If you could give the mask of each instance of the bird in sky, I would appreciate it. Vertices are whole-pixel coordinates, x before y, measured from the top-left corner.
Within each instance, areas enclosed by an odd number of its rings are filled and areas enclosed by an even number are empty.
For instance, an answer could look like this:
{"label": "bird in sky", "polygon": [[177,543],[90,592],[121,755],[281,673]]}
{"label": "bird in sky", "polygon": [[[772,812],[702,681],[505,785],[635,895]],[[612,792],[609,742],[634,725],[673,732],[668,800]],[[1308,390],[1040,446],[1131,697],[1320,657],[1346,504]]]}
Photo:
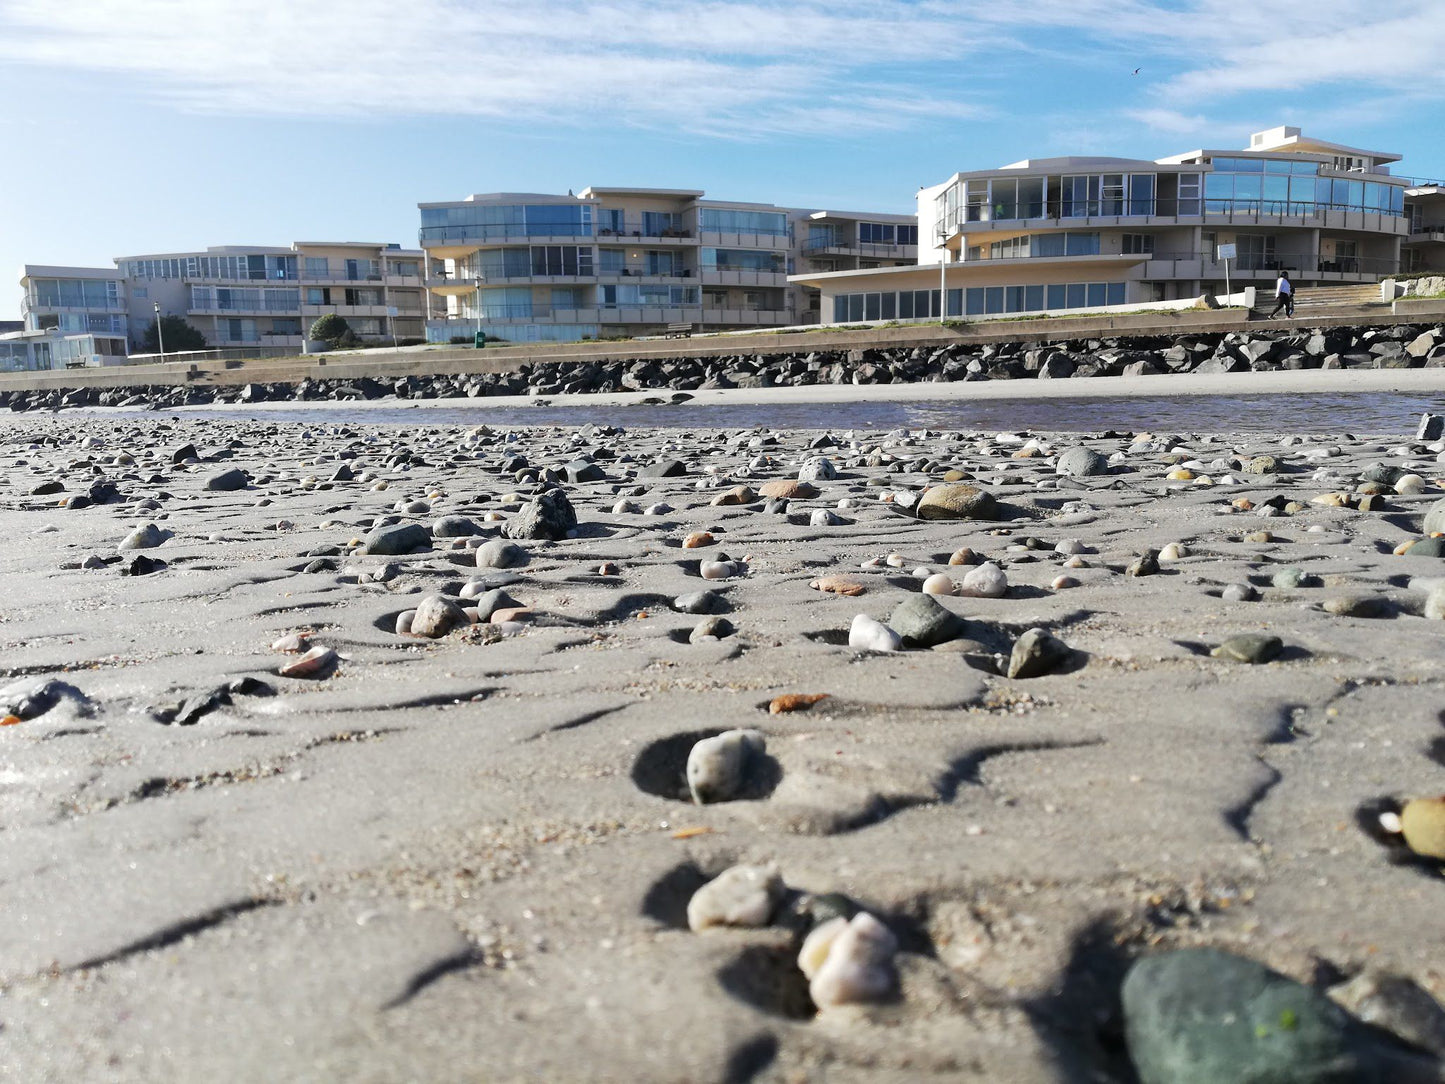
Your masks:
{"label": "bird in sky", "polygon": [[1133,70],[1132,74],[1137,76],[1141,72],[1142,68],[1137,67]]}

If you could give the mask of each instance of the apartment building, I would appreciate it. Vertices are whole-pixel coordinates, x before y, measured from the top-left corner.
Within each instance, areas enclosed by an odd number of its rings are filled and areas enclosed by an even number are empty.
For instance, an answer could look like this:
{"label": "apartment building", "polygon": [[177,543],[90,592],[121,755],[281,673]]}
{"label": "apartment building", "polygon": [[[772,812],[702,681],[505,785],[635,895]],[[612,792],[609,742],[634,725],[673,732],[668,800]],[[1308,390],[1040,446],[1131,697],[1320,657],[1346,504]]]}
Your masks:
{"label": "apartment building", "polygon": [[1402,273],[1445,273],[1445,181],[1412,179],[1405,198],[1406,217],[1409,231],[1402,245]]}
{"label": "apartment building", "polygon": [[127,283],[117,269],[43,265],[25,265],[21,272],[23,330],[0,337],[0,369],[45,369],[81,365],[117,364],[126,358],[129,328]]}
{"label": "apartment building", "polygon": [[132,346],[139,349],[139,337],[154,319],[156,311],[183,318],[203,334],[211,347],[264,347],[300,351],[312,322],[329,312],[342,316],[358,339],[379,341],[423,338],[422,252],[388,244],[347,242],[297,242],[288,247],[218,246],[197,252],[155,254],[117,258],[117,269],[129,287]]}
{"label": "apartment building", "polygon": [[[821,290],[824,320],[933,319],[1136,304],[1225,292],[1225,285],[1266,285],[1284,268],[1299,286],[1372,282],[1401,270],[1402,249],[1412,230],[1405,209],[1410,182],[1389,172],[1399,156],[1305,137],[1298,128],[1282,127],[1254,134],[1244,150],[1199,149],[1152,161],[1102,157],[1070,157],[1027,160],[992,170],[959,173],[918,193],[918,224],[926,244],[915,267],[798,275],[792,281]],[[1221,246],[1232,246],[1236,256],[1226,265],[1219,257]]]}
{"label": "apartment building", "polygon": [[[427,254],[428,340],[436,342],[471,339],[477,330],[506,341],[563,341],[656,334],[672,323],[709,331],[782,326],[804,322],[810,310],[816,318],[816,292],[789,282],[788,275],[813,262],[907,260],[916,256],[913,216],[857,216],[705,199],[703,191],[590,187],[575,195],[504,193],[471,196],[461,201],[420,204],[420,244]],[[817,247],[805,250],[816,213],[834,216],[818,224]],[[836,242],[830,253],[824,239]]]}

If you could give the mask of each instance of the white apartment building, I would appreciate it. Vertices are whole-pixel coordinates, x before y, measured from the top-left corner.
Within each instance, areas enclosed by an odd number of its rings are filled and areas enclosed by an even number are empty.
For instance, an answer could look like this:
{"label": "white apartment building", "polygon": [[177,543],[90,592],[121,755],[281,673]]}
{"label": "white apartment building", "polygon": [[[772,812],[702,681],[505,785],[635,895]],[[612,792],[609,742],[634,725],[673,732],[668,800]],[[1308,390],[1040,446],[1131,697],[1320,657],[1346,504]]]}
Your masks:
{"label": "white apartment building", "polygon": [[1026,160],[997,169],[959,173],[918,193],[918,224],[925,246],[914,267],[797,275],[792,281],[821,290],[824,321],[937,319],[1136,304],[1225,292],[1226,266],[1218,257],[1221,245],[1235,246],[1227,277],[1232,285],[1266,285],[1285,269],[1299,286],[1372,282],[1401,270],[1403,246],[1412,233],[1405,206],[1409,180],[1389,173],[1399,156],[1314,139],[1289,126],[1254,134],[1244,150],[1200,149],[1152,161],[1098,156]]}
{"label": "white apartment building", "polygon": [[[576,195],[501,193],[471,196],[461,201],[420,204],[420,244],[427,254],[428,338],[432,342],[470,341],[478,330],[503,341],[567,341],[656,334],[677,323],[708,331],[784,326],[816,318],[816,294],[789,282],[788,275],[821,259],[826,267],[837,261],[902,261],[916,258],[913,216],[847,215],[705,199],[703,191],[592,187]],[[814,223],[816,214],[833,216]]]}
{"label": "white apartment building", "polygon": [[299,352],[314,320],[330,312],[341,316],[359,339],[377,341],[421,340],[423,332],[422,252],[388,244],[348,242],[297,242],[288,247],[218,246],[198,252],[152,254],[117,258],[116,265],[129,287],[133,347],[154,319],[157,305],[162,315],[180,316],[202,333],[211,347],[271,347]]}
{"label": "white apartment building", "polygon": [[1402,246],[1402,272],[1414,274],[1427,273],[1445,273],[1445,181],[1436,180],[1412,179],[1406,192],[1405,207],[1409,231]]}
{"label": "white apartment building", "polygon": [[43,265],[25,265],[21,271],[23,331],[0,336],[0,370],[30,370],[120,363],[126,358],[129,326],[127,283],[117,269]]}

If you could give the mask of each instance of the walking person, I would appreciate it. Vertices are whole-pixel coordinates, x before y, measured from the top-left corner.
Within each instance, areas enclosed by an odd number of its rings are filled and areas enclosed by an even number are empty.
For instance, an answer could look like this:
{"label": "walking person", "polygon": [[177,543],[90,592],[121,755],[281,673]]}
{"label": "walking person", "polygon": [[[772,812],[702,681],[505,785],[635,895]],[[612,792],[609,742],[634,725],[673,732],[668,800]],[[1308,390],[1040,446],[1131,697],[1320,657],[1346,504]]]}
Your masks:
{"label": "walking person", "polygon": [[1294,290],[1287,271],[1281,270],[1276,283],[1276,294],[1277,302],[1275,307],[1267,317],[1273,320],[1283,308],[1287,318],[1292,318],[1294,310]]}

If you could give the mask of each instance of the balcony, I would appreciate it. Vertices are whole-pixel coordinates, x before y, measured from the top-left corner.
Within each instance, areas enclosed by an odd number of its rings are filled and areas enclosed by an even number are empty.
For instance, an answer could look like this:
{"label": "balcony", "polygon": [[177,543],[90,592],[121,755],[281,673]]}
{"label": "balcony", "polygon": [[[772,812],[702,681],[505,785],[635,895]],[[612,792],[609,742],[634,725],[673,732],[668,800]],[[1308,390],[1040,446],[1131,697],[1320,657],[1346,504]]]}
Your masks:
{"label": "balcony", "polygon": [[307,304],[300,305],[300,314],[304,317],[315,317],[331,313],[344,317],[383,317],[388,315],[388,306],[381,304],[355,305],[335,304]]}
{"label": "balcony", "polygon": [[743,233],[703,231],[699,235],[699,244],[710,247],[760,249],[784,251],[791,247],[791,235],[786,231],[779,233]]}
{"label": "balcony", "polygon": [[715,268],[708,269],[701,270],[700,279],[705,285],[768,286],[782,287],[787,285],[787,274],[785,270],[768,271],[747,269]]}
{"label": "balcony", "polygon": [[523,223],[511,223],[420,227],[419,240],[423,248],[469,247],[474,248],[507,244],[537,244],[554,243],[569,239],[591,239],[596,235],[593,223],[578,223],[573,224],[553,223],[540,224],[530,227]]}
{"label": "balcony", "polygon": [[271,300],[264,300],[254,303],[230,301],[222,302],[214,299],[208,302],[192,303],[187,311],[191,314],[202,315],[258,315],[275,314],[296,315],[303,309],[299,299],[288,303]]}
{"label": "balcony", "polygon": [[865,243],[843,238],[810,237],[803,246],[805,252],[809,257],[834,255],[867,258],[917,260],[917,244],[891,244]]}
{"label": "balcony", "polygon": [[[1241,280],[1272,280],[1284,269],[1297,279],[1319,282],[1366,283],[1397,273],[1401,267],[1395,258],[1347,256],[1322,257],[1311,254],[1278,253],[1269,255],[1247,253],[1228,263],[1230,277]],[[1172,279],[1194,280],[1205,279],[1224,280],[1225,263],[1215,260],[1213,252],[1156,252],[1135,258],[1145,260],[1140,278],[1147,280]]]}
{"label": "balcony", "polygon": [[1412,232],[1404,239],[1410,243],[1425,243],[1445,241],[1445,225],[1432,225],[1428,226],[1412,226]]}
{"label": "balcony", "polygon": [[707,327],[730,326],[746,327],[781,326],[793,322],[794,316],[791,310],[781,309],[763,309],[705,308],[701,319]]}
{"label": "balcony", "polygon": [[1177,199],[1146,199],[1067,201],[1055,200],[995,207],[975,205],[956,209],[946,223],[949,238],[978,231],[1098,226],[1195,225],[1292,225],[1349,229],[1388,234],[1404,233],[1407,228],[1402,214],[1388,210],[1308,201],[1232,200],[1189,198]]}
{"label": "balcony", "polygon": [[597,224],[596,235],[599,243],[604,244],[611,242],[641,240],[664,242],[675,244],[698,244],[694,232],[689,228],[680,225],[664,226],[641,217],[628,216],[620,221],[604,217],[604,221]]}
{"label": "balcony", "polygon": [[599,280],[611,280],[623,278],[692,279],[697,277],[697,273],[690,268],[675,267],[665,268],[640,262],[629,262],[619,266],[615,266],[599,269],[596,276]]}

